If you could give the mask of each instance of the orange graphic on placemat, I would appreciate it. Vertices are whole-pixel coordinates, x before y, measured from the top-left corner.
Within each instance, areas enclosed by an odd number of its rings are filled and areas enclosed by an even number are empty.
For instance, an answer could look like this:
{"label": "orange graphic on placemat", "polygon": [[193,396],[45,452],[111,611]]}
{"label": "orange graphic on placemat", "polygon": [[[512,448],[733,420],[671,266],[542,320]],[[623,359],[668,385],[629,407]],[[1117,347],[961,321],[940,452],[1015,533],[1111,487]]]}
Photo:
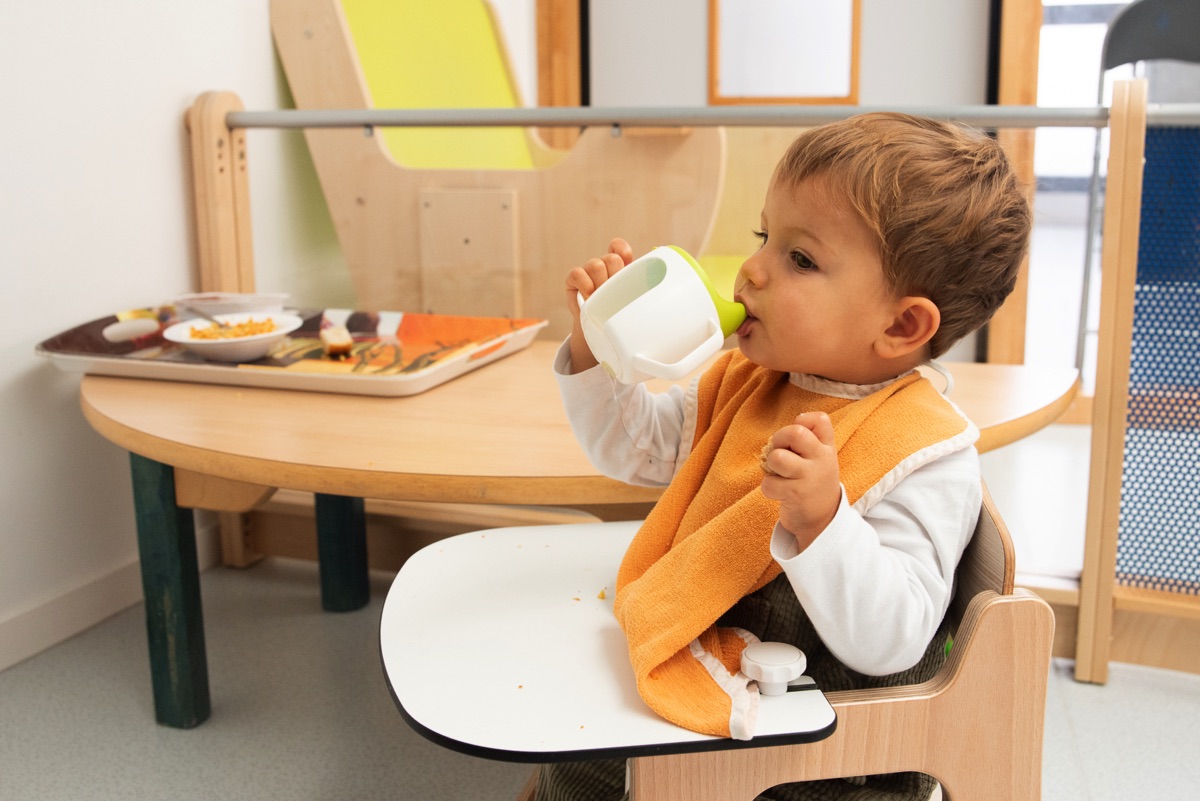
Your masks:
{"label": "orange graphic on placemat", "polygon": [[[391,336],[351,331],[354,344],[346,357],[335,359],[326,356],[319,338],[294,335],[266,361],[242,366],[244,368],[384,376],[416,373],[466,353],[470,359],[480,358],[503,346],[503,336],[543,321],[532,319],[489,318],[407,313],[402,316],[397,332]],[[375,315],[363,315],[364,325],[375,324]]]}

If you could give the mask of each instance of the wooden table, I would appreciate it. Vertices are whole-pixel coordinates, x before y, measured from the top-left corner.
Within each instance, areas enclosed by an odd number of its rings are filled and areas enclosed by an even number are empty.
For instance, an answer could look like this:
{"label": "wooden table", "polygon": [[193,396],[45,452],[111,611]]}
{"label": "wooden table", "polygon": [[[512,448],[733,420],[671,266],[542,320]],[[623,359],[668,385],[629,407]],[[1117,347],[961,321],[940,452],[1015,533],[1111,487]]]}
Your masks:
{"label": "wooden table", "polygon": [[[587,509],[606,519],[619,519],[657,499],[659,490],[633,487],[601,476],[592,468],[570,431],[550,367],[556,344],[538,341],[525,350],[417,396],[385,398],[195,384],[89,375],[81,383],[81,405],[88,422],[106,438],[130,451],[157,718],[167,726],[194,727],[209,715],[208,683],[191,508],[246,512],[278,487],[315,492],[323,601],[328,610],[354,609],[366,604],[368,593],[362,497],[437,502],[546,505]],[[1078,386],[1076,371],[965,363],[950,365],[957,383],[951,397],[981,427],[980,451],[989,450],[1029,435],[1056,419],[1072,401]]]}

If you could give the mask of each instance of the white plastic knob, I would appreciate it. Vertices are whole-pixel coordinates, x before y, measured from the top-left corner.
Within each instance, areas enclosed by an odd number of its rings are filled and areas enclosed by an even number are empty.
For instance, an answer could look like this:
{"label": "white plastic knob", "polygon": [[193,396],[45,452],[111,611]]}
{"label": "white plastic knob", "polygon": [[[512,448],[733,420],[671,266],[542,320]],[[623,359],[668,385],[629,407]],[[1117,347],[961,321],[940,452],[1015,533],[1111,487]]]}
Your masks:
{"label": "white plastic knob", "polygon": [[744,674],[757,682],[761,695],[774,696],[786,693],[788,684],[802,676],[806,667],[806,657],[801,650],[789,644],[777,642],[762,642],[748,645],[743,651],[741,657],[741,669]]}

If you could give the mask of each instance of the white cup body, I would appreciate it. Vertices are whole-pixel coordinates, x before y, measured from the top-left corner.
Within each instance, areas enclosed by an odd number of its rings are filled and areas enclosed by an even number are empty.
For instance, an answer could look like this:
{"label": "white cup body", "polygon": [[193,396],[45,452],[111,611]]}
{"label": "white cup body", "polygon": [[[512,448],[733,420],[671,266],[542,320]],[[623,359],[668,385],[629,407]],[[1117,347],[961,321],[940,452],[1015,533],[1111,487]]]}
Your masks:
{"label": "white cup body", "polygon": [[636,383],[653,377],[677,379],[688,374],[719,349],[723,341],[718,313],[704,283],[684,257],[672,248],[659,247],[620,270],[605,282],[581,307],[581,321],[585,337],[594,355],[607,371],[624,383]]}

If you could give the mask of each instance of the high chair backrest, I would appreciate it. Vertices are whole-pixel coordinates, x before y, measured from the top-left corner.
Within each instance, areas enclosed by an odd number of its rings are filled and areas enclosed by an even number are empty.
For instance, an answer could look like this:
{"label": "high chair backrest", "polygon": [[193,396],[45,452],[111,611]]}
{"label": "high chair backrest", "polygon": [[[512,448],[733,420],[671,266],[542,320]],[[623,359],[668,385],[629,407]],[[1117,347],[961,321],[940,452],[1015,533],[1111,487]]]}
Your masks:
{"label": "high chair backrest", "polygon": [[957,625],[961,620],[971,600],[982,591],[991,590],[1001,595],[1012,595],[1015,581],[1015,555],[1013,543],[1006,527],[985,487],[984,492],[984,502],[974,534],[961,559],[955,575],[955,594],[949,612],[952,621]]}
{"label": "high chair backrest", "polygon": [[[513,76],[494,11],[487,0],[340,0],[373,108],[513,108],[521,106],[520,94]],[[455,168],[526,169],[535,165],[525,133],[521,128],[458,127],[454,128],[384,128],[381,135],[396,162],[412,168]]]}

